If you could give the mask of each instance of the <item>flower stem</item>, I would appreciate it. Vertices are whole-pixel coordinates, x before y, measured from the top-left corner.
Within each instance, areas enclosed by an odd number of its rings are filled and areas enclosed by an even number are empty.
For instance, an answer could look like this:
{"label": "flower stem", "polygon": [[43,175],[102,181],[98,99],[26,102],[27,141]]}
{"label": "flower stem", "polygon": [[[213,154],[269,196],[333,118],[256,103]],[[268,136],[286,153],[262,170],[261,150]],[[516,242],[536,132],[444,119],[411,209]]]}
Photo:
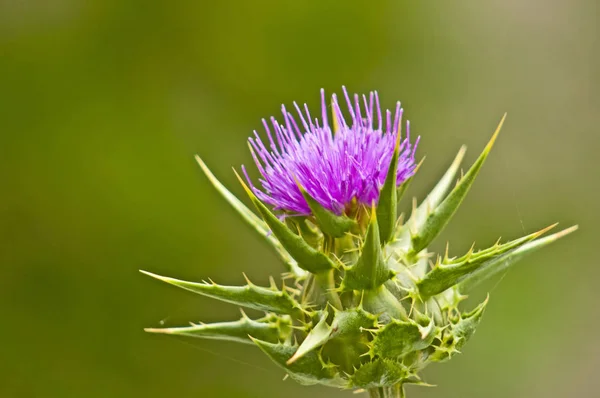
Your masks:
{"label": "flower stem", "polygon": [[400,383],[396,385],[391,387],[382,387],[368,390],[370,398],[406,398],[403,387]]}

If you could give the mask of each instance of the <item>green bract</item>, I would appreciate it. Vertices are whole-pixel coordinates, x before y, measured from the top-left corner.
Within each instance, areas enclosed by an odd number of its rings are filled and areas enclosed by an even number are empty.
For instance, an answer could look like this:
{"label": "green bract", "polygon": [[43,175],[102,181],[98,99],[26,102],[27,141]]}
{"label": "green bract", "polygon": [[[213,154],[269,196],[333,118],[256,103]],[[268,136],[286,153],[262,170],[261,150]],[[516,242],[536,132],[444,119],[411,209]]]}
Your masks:
{"label": "green bract", "polygon": [[199,157],[198,163],[214,187],[256,232],[278,253],[287,269],[285,279],[290,287],[259,287],[249,282],[244,286],[224,286],[211,282],[193,283],[147,273],[152,277],[199,294],[240,306],[266,312],[263,318],[252,320],[244,314],[239,321],[195,325],[179,328],[147,329],[148,332],[227,340],[256,345],[293,379],[305,385],[319,384],[345,389],[366,390],[374,397],[398,397],[403,395],[403,386],[408,383],[424,384],[419,380],[419,372],[430,363],[446,361],[459,351],[474,333],[483,315],[488,299],[469,312],[461,312],[459,304],[473,287],[505,270],[526,254],[544,246],[573,231],[576,226],[542,238],[554,225],[520,238],[477,251],[472,249],[462,257],[434,256],[427,248],[447,224],[467,194],[486,159],[502,126],[503,118],[492,138],[472,167],[454,183],[465,151],[462,147],[454,162],[422,204],[414,207],[411,217],[404,224],[397,218],[397,205],[411,178],[396,187],[399,137],[377,205],[360,205],[349,214],[337,215],[324,208],[297,183],[312,213],[308,216],[287,217],[285,223],[241,181],[260,217],[231,194],[212,174]]}

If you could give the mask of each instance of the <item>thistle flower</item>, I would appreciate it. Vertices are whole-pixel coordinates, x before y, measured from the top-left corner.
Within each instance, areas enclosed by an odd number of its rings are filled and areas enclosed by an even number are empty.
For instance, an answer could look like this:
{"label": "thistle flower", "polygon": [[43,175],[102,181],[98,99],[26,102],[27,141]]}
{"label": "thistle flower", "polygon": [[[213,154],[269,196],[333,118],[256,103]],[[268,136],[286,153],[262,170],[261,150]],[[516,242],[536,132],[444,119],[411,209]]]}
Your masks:
{"label": "thistle flower", "polygon": [[[399,138],[403,112],[398,101],[393,119],[390,111],[386,112],[385,131],[382,131],[383,119],[377,92],[371,92],[368,99],[363,94],[364,116],[360,97],[355,94],[353,103],[344,87],[344,94],[352,121],[350,126],[346,121],[339,106],[336,95],[332,96],[333,129],[329,126],[324,90],[321,90],[321,104],[322,124],[317,118],[313,120],[306,103],[303,110],[294,102],[303,130],[299,126],[292,115],[282,106],[284,124],[280,125],[274,117],[270,118],[274,135],[267,121],[262,119],[268,138],[268,148],[257,133],[249,141],[251,153],[262,176],[261,183],[265,192],[256,189],[246,174],[247,179],[257,197],[277,210],[283,210],[301,215],[308,215],[312,212],[300,189],[299,185],[323,207],[339,215],[347,211],[353,204],[368,205],[378,200],[394,151],[395,143]],[[412,175],[416,167],[414,157],[417,144],[410,148],[410,125],[407,121],[406,131],[407,137],[401,141],[397,166],[396,185],[400,184]]]}
{"label": "thistle flower", "polygon": [[442,256],[430,252],[427,247],[445,227],[468,192],[486,159],[504,122],[503,118],[488,144],[470,169],[454,183],[465,152],[464,146],[435,187],[419,206],[414,205],[411,215],[405,223],[397,214],[397,205],[416,171],[414,156],[418,140],[411,146],[408,122],[404,140],[400,133],[402,110],[399,103],[393,116],[388,110],[384,122],[376,92],[353,101],[344,90],[352,123],[347,124],[334,94],[332,101],[332,128],[329,124],[323,91],[321,121],[312,118],[307,107],[297,108],[300,125],[283,107],[284,125],[271,118],[271,127],[264,121],[268,147],[256,132],[249,145],[260,174],[262,190],[253,185],[246,173],[247,184],[238,177],[260,217],[250,210],[218,181],[198,156],[197,161],[213,186],[256,232],[278,253],[286,267],[281,288],[272,278],[270,287],[257,286],[248,280],[246,286],[225,286],[211,282],[189,282],[143,272],[162,281],[214,299],[265,312],[263,318],[251,319],[243,313],[241,320],[175,328],[145,329],[150,332],[232,341],[256,345],[293,379],[305,385],[318,384],[345,389],[363,390],[378,398],[403,397],[405,384],[424,384],[418,373],[430,363],[447,361],[462,348],[475,332],[485,309],[488,299],[469,312],[460,311],[459,306],[469,289],[506,270],[522,257],[574,231],[573,227],[542,238],[554,225],[520,238],[455,257],[450,257],[448,247]]}

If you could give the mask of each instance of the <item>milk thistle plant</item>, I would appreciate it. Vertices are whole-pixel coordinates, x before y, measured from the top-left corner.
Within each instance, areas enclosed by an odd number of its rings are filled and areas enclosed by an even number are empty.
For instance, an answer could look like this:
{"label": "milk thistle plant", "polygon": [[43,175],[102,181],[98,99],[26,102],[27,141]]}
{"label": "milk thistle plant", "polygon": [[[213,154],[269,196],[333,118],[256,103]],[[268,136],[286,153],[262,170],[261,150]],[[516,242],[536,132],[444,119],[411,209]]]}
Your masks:
{"label": "milk thistle plant", "polygon": [[458,307],[474,286],[503,272],[526,255],[573,231],[576,226],[542,238],[554,225],[520,238],[479,250],[472,249],[462,256],[451,257],[447,246],[444,255],[435,255],[427,248],[445,227],[467,194],[493,146],[503,123],[504,117],[486,147],[468,171],[456,179],[466,150],[462,147],[447,171],[420,205],[414,200],[410,217],[397,216],[397,205],[417,171],[415,152],[419,139],[411,143],[410,126],[406,121],[405,135],[401,133],[403,111],[398,102],[395,111],[382,114],[377,93],[350,97],[344,88],[348,117],[344,116],[336,95],[332,96],[330,117],[323,90],[321,94],[321,119],[313,118],[306,105],[302,108],[295,104],[297,119],[282,106],[283,124],[271,117],[270,124],[264,120],[265,138],[256,133],[249,140],[250,150],[261,176],[257,187],[242,167],[245,180],[237,176],[258,213],[250,210],[219,182],[200,158],[196,158],[208,180],[241,217],[278,253],[287,269],[279,286],[273,277],[269,287],[258,286],[247,280],[246,286],[224,286],[210,280],[198,283],[145,273],[162,281],[205,296],[266,313],[260,319],[252,319],[245,314],[238,321],[146,330],[150,332],[231,341],[256,345],[294,380],[305,385],[320,385],[366,392],[372,397],[404,397],[404,384],[424,384],[418,374],[429,363],[447,361],[462,348],[475,332],[484,312],[488,299],[466,313]]}

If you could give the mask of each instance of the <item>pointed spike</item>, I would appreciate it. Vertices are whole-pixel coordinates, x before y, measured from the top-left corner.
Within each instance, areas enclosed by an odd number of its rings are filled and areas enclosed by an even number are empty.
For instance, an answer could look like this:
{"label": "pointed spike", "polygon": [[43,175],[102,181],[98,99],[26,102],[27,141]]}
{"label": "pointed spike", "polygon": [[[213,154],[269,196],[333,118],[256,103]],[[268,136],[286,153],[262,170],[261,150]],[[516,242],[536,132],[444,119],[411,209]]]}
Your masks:
{"label": "pointed spike", "polygon": [[[450,166],[446,172],[418,209],[415,201],[413,211],[410,218],[406,223],[414,223],[415,228],[419,228],[424,222],[428,213],[426,209],[437,207],[453,184],[456,175],[466,152],[466,146],[462,146]],[[417,167],[416,172],[424,160],[424,157]],[[397,235],[401,231],[397,229]]]}
{"label": "pointed spike", "polygon": [[536,239],[540,236],[555,226],[553,225],[529,235],[514,240],[501,245],[497,247],[495,246],[476,252],[471,248],[467,254],[459,258],[448,261],[443,263],[425,275],[417,284],[420,294],[427,298],[442,292],[467,278],[473,273],[488,266],[491,263],[495,262],[504,255],[509,255],[519,248]]}
{"label": "pointed spike", "polygon": [[470,189],[475,179],[488,156],[504,122],[506,115],[505,114],[489,142],[479,157],[461,181],[435,209],[431,214],[429,214],[422,224],[419,224],[416,237],[412,238],[412,253],[418,253],[430,244],[433,240],[444,228],[456,211]]}
{"label": "pointed spike", "polygon": [[297,360],[316,348],[321,346],[327,342],[332,332],[332,328],[327,323],[328,312],[324,312],[316,326],[312,329],[294,354],[286,363],[288,366],[297,361]]}
{"label": "pointed spike", "polygon": [[279,318],[279,325],[266,319],[256,320],[251,320],[244,314],[241,320],[230,322],[223,322],[208,324],[193,325],[189,327],[161,328],[150,328],[144,329],[146,332],[164,334],[185,336],[208,339],[219,340],[225,340],[248,344],[252,344],[249,335],[272,343],[276,343],[281,340],[285,340],[291,333],[291,321],[289,317],[285,318]]}
{"label": "pointed spike", "polygon": [[347,217],[344,215],[339,216],[326,209],[305,190],[297,180],[295,181],[304,198],[307,203],[321,230],[324,233],[333,237],[338,238],[342,237],[356,225],[356,221]]}
{"label": "pointed spike", "polygon": [[379,228],[380,241],[384,244],[390,240],[393,236],[394,227],[397,217],[398,194],[397,187],[397,173],[399,153],[401,138],[400,132],[398,130],[393,155],[389,165],[388,170],[384,184],[380,192],[379,200],[377,208],[377,216]]}
{"label": "pointed spike", "polygon": [[305,277],[306,272],[298,268],[295,261],[290,256],[283,248],[275,236],[270,233],[267,225],[228,190],[225,187],[213,174],[201,158],[195,154],[195,159],[209,181],[215,188],[244,220],[249,225],[276,250],[288,268],[288,271],[299,277]]}
{"label": "pointed spike", "polygon": [[[531,241],[514,250],[507,253],[485,264],[479,269],[468,276],[457,285],[461,293],[467,292],[482,282],[499,274],[510,268],[514,264],[528,254],[548,245],[565,236],[570,234],[579,228],[575,225],[557,233]],[[546,230],[550,228],[549,226]]]}
{"label": "pointed spike", "polygon": [[159,280],[195,293],[222,301],[262,311],[273,312],[283,314],[289,314],[296,313],[299,309],[299,304],[286,293],[279,291],[274,291],[269,288],[265,288],[254,285],[242,286],[227,286],[212,284],[190,282],[162,276],[145,271],[140,270],[140,272]]}
{"label": "pointed spike", "polygon": [[341,286],[343,290],[370,290],[375,289],[393,277],[394,273],[387,265],[383,258],[376,213],[374,204],[371,209],[370,222],[360,256],[355,265],[348,269],[345,274]]}
{"label": "pointed spike", "polygon": [[272,233],[276,236],[283,247],[298,263],[298,266],[312,273],[319,273],[331,269],[335,267],[334,263],[324,254],[311,247],[301,236],[297,235],[293,232],[282,222],[262,203],[245,183],[234,169],[235,174],[250,198],[263,217],[266,223],[271,229]]}

